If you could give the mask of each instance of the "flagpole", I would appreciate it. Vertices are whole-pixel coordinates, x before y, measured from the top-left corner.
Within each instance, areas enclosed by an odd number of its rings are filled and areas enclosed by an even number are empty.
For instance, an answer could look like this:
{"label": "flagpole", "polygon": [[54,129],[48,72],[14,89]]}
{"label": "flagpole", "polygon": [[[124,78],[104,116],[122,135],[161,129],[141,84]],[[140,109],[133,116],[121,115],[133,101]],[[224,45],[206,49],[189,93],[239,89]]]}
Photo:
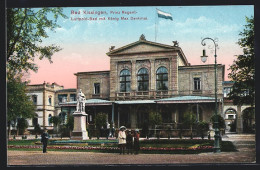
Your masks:
{"label": "flagpole", "polygon": [[156,38],[157,34],[157,30],[156,32],[157,27],[156,29],[157,26],[157,22],[156,20],[157,18],[156,17],[157,13],[157,9],[156,7],[155,18],[155,43],[156,41],[157,36]]}

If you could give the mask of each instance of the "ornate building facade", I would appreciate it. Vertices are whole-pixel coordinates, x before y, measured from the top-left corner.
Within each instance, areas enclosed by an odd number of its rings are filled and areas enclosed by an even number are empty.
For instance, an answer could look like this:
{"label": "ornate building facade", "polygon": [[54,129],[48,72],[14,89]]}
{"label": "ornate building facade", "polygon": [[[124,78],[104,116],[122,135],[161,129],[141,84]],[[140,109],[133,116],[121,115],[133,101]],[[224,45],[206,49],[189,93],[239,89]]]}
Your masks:
{"label": "ornate building facade", "polygon": [[[163,123],[171,125],[173,129],[177,130],[179,125],[183,122],[183,115],[187,112],[191,112],[195,114],[198,120],[209,121],[214,112],[215,105],[214,90],[215,84],[214,65],[190,65],[181,48],[176,43],[169,45],[148,41],[142,35],[138,41],[119,48],[112,46],[107,54],[110,58],[110,71],[84,72],[79,72],[75,74],[77,77],[77,89],[81,89],[86,97],[86,111],[88,115],[88,120],[92,120],[98,112],[108,113],[108,122],[113,124],[116,128],[123,125],[129,128],[142,128],[143,123],[148,119],[150,113],[154,111],[162,115]],[[218,92],[217,91],[220,114],[222,114],[223,86],[225,66],[220,64],[216,66],[218,70],[217,84]],[[73,106],[68,103],[64,103],[63,106]]]}
{"label": "ornate building facade", "polygon": [[[42,128],[53,130],[53,125],[49,121],[52,116],[63,116],[64,120],[76,110],[76,98],[77,90],[81,89],[86,98],[85,106],[85,110],[87,114],[87,124],[94,124],[97,113],[107,113],[107,122],[117,128],[123,125],[129,128],[137,128],[142,129],[145,122],[149,121],[149,115],[153,112],[157,113],[161,115],[163,124],[171,127],[173,135],[177,135],[184,120],[184,114],[190,112],[196,116],[197,121],[203,121],[210,122],[210,118],[214,114],[215,104],[215,70],[213,64],[207,65],[191,65],[188,61],[184,53],[175,40],[172,45],[167,45],[149,41],[142,35],[139,40],[119,48],[112,46],[107,54],[110,59],[110,70],[104,71],[81,72],[75,73],[77,80],[77,89],[65,89],[61,86],[54,83],[50,84],[28,85],[28,95],[31,95],[34,102],[37,106],[37,112],[38,117],[29,121],[29,130],[33,130],[34,124],[39,123]],[[218,113],[225,119],[226,127],[226,131],[230,131],[232,124],[236,123],[235,131],[239,133],[243,132],[243,126],[248,126],[254,124],[254,119],[247,120],[243,119],[243,114],[248,114],[247,110],[250,106],[234,106],[232,101],[228,100],[228,94],[232,89],[233,82],[224,81],[225,65],[217,64],[217,93]]]}
{"label": "ornate building facade", "polygon": [[[41,129],[46,129],[51,132],[52,132],[53,128],[53,123],[50,122],[51,117],[56,116],[63,116],[65,120],[67,118],[66,117],[69,112],[62,112],[61,108],[60,103],[65,102],[76,101],[76,89],[64,89],[64,87],[55,83],[49,84],[51,83],[45,83],[41,84],[37,84],[29,85],[27,87],[27,95],[31,96],[33,102],[36,106],[36,117],[32,119],[29,119],[28,122],[29,126],[27,130],[28,130],[33,133],[34,127],[37,123],[38,124],[40,125]],[[64,113],[66,114],[61,114]]]}

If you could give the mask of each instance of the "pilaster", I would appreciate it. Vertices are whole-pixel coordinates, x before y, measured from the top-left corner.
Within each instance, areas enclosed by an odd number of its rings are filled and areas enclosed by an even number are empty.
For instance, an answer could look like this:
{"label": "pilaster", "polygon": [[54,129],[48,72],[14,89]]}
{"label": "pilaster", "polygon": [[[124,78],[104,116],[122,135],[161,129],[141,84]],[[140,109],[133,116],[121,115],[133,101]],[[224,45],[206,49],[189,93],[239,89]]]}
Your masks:
{"label": "pilaster", "polygon": [[152,90],[152,91],[156,89],[156,82],[155,84],[156,80],[155,65],[155,59],[150,59],[151,71],[150,70],[151,76],[150,74],[151,80],[151,85],[150,90]]}

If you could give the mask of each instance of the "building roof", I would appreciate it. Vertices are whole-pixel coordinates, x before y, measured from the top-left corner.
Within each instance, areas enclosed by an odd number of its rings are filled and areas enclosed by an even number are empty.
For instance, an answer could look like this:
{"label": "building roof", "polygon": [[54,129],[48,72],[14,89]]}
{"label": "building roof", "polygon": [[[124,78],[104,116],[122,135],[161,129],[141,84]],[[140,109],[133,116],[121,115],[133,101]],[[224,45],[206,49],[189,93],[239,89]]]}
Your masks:
{"label": "building roof", "polygon": [[[183,60],[185,64],[185,65],[189,65],[188,62],[188,61],[182,50],[179,46],[176,46],[172,45],[174,46],[159,43],[150,41],[148,41],[145,39],[139,39],[139,41],[134,42],[127,45],[121,47],[117,49],[114,49],[107,53],[105,53],[109,56],[117,55],[117,53],[129,48],[130,48],[139,44],[146,44],[160,47],[165,48],[163,51],[179,51],[179,53],[180,53]],[[159,52],[157,51],[145,51],[148,52]],[[137,52],[132,53],[134,54]]]}
{"label": "building roof", "polygon": [[223,81],[223,85],[228,84],[234,84],[236,82],[234,81]]}
{"label": "building roof", "polygon": [[[107,100],[99,99],[89,99],[85,101],[85,105],[87,106],[96,105],[112,105],[112,102]],[[70,101],[72,102],[68,102],[60,103],[61,106],[75,106],[77,105],[77,101]]]}
{"label": "building roof", "polygon": [[88,105],[112,105],[112,102],[107,100],[99,99],[89,99],[85,101],[85,104]]}
{"label": "building roof", "polygon": [[[112,105],[112,103],[119,104],[153,104],[158,103],[158,104],[177,103],[204,103],[215,102],[215,98],[214,97],[200,96],[179,96],[177,97],[167,98],[155,100],[129,100],[115,101],[111,101],[100,99],[89,99],[85,101],[85,105],[87,106],[104,105]],[[78,101],[74,101],[70,102],[60,103],[60,105],[65,106],[76,106],[77,102]]]}
{"label": "building roof", "polygon": [[180,96],[176,97],[168,98],[160,99],[156,101],[155,102],[159,104],[162,103],[202,103],[215,102],[215,98],[211,97],[203,96]]}
{"label": "building roof", "polygon": [[113,103],[120,104],[151,104],[155,103],[155,100],[130,100],[132,101],[129,100],[127,101],[116,101]]}
{"label": "building roof", "polygon": [[109,74],[110,72],[110,70],[105,70],[101,71],[96,71],[82,72],[78,72],[73,74],[76,75],[76,76],[80,74],[87,74],[91,75],[102,74]]}
{"label": "building roof", "polygon": [[76,88],[72,88],[68,89],[65,89],[57,90],[57,92],[76,92]]}

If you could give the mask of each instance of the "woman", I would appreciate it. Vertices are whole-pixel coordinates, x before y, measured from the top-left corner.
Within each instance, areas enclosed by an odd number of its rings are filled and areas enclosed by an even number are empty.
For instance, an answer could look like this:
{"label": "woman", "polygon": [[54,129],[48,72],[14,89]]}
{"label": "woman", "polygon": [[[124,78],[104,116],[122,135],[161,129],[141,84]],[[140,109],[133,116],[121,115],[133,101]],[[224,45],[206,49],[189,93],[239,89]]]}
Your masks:
{"label": "woman", "polygon": [[140,149],[139,142],[140,133],[139,135],[139,130],[137,129],[135,130],[134,141],[134,148],[135,154],[139,154],[138,153]]}
{"label": "woman", "polygon": [[125,132],[126,128],[125,126],[121,126],[119,130],[118,137],[120,152],[121,155],[123,152],[123,155],[125,150],[126,144],[126,136]]}

